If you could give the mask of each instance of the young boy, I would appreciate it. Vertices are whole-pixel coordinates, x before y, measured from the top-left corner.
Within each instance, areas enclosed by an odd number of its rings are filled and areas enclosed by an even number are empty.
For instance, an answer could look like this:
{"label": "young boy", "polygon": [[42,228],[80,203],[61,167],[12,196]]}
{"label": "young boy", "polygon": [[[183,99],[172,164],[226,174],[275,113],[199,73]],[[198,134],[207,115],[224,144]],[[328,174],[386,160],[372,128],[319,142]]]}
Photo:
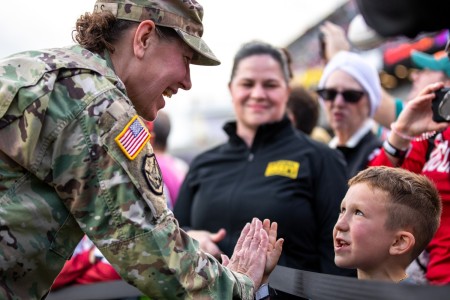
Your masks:
{"label": "young boy", "polygon": [[407,267],[425,248],[435,233],[440,221],[441,209],[441,201],[437,190],[432,182],[425,177],[400,168],[380,167],[371,167],[360,172],[349,180],[349,189],[341,204],[341,211],[333,232],[336,265],[345,268],[357,268],[358,279],[367,279],[400,282],[408,277],[405,271]]}

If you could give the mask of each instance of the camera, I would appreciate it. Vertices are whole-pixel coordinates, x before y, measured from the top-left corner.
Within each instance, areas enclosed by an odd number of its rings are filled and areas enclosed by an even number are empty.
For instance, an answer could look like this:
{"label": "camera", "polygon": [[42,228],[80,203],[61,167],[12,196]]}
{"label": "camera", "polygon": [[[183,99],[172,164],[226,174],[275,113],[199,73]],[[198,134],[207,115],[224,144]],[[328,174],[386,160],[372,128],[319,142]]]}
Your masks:
{"label": "camera", "polygon": [[433,121],[438,122],[450,122],[450,87],[445,87],[435,92],[435,97],[432,102],[433,120]]}

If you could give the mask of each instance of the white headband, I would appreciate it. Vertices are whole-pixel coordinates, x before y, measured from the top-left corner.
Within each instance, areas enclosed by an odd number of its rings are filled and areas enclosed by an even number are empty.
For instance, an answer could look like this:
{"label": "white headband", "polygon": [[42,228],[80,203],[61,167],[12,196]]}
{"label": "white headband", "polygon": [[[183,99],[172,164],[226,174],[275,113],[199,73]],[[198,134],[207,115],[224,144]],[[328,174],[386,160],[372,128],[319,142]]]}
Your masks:
{"label": "white headband", "polygon": [[378,73],[375,67],[367,62],[358,54],[346,51],[341,51],[332,58],[325,67],[318,86],[319,89],[324,87],[327,80],[332,73],[337,70],[341,70],[352,76],[363,88],[369,96],[370,104],[370,116],[373,116],[380,103],[382,95],[381,85]]}

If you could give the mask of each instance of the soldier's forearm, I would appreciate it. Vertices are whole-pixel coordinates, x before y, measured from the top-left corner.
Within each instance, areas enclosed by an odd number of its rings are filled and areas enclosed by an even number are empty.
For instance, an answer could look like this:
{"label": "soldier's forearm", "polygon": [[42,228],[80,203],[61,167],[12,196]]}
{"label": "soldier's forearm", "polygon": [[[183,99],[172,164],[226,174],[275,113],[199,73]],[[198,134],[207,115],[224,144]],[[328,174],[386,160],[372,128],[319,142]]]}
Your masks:
{"label": "soldier's forearm", "polygon": [[236,296],[242,299],[253,299],[253,282],[245,275],[233,272],[223,266],[213,257],[200,250],[197,241],[193,240],[182,230],[178,226],[172,214],[168,212],[151,232],[128,239],[100,249],[111,264],[117,268],[124,279],[134,285],[147,295],[152,297],[169,299],[183,297],[189,299],[201,298],[206,299],[231,299]]}

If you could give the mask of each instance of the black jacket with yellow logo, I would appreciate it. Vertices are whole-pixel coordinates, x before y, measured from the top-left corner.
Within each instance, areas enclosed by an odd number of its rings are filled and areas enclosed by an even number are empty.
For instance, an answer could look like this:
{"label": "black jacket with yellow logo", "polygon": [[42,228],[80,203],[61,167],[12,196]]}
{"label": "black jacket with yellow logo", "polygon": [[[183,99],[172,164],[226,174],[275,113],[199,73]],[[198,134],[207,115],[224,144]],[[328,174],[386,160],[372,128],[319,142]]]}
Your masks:
{"label": "black jacket with yellow logo", "polygon": [[335,266],[332,236],[332,231],[338,216],[340,204],[347,190],[347,178],[345,162],[340,154],[326,145],[315,141],[294,129],[288,119],[284,118],[281,122],[260,126],[250,149],[239,136],[236,136],[236,123],[228,123],[223,127],[229,136],[229,141],[194,158],[179,194],[174,212],[181,225],[192,229],[216,232],[221,228],[225,228],[228,234],[218,245],[225,254],[231,256],[236,242],[244,225],[255,217],[278,222],[278,234],[285,240],[279,264],[284,266],[317,272],[333,274],[349,274],[347,270],[340,269]]}

